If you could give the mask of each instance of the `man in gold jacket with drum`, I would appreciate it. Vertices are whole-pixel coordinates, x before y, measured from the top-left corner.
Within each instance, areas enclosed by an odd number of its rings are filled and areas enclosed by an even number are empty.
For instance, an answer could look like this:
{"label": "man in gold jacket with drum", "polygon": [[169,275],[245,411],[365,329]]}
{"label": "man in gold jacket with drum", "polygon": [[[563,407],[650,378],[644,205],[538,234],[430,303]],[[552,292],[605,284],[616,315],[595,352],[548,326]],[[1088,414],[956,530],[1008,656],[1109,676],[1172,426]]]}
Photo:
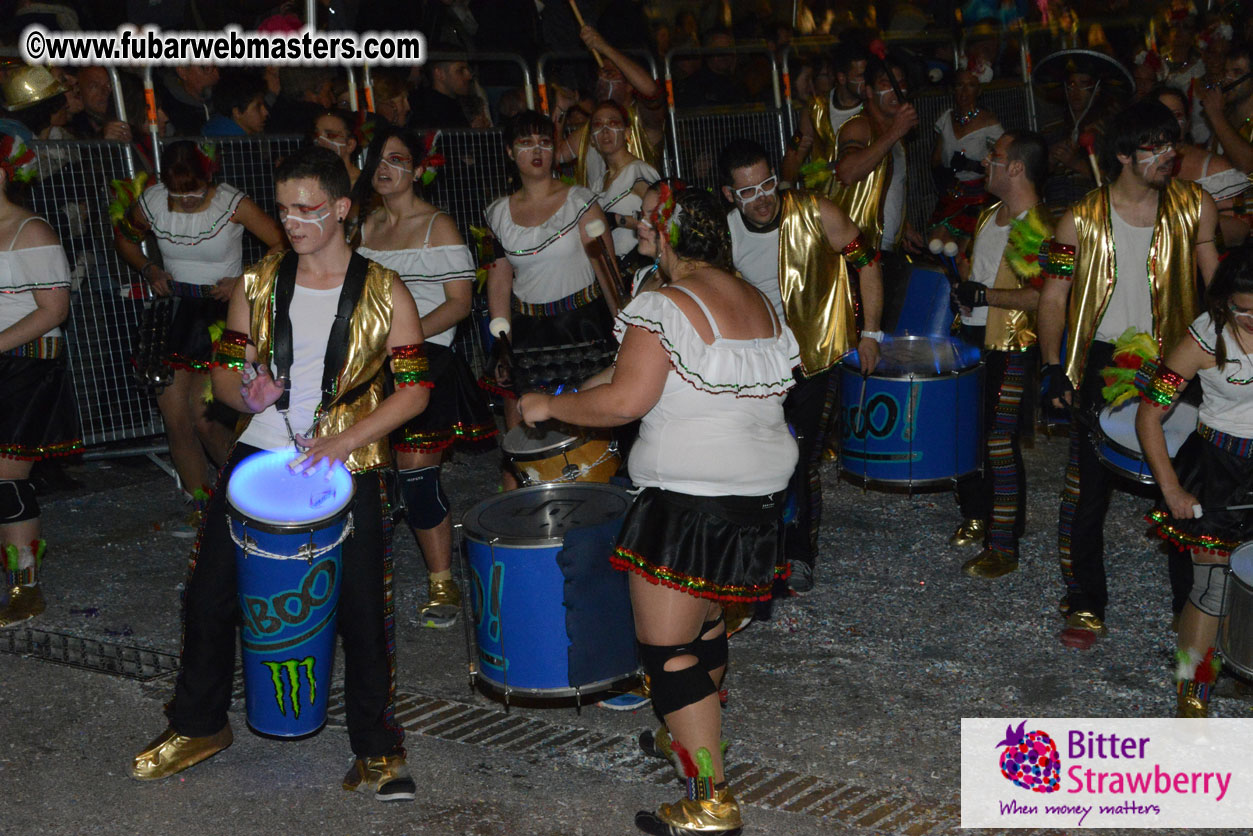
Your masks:
{"label": "man in gold jacket with drum", "polygon": [[[245,271],[230,300],[226,330],[215,348],[212,375],[215,398],[246,416],[241,431],[210,500],[193,554],[185,592],[181,665],[173,700],[167,707],[169,727],[132,760],[131,776],[140,780],[156,780],[181,772],[228,747],[234,739],[227,714],[231,699],[238,612],[235,552],[227,518],[226,488],[232,473],[244,458],[260,450],[279,450],[293,445],[302,453],[288,466],[321,480],[320,470],[341,461],[354,476],[353,534],[343,543],[338,633],[343,637],[346,719],[355,762],[343,782],[344,789],[368,791],[381,801],[413,800],[417,789],[405,763],[403,728],[394,720],[394,642],[390,585],[391,565],[381,470],[392,464],[387,435],[426,407],[426,364],[420,320],[412,296],[396,273],[353,253],[346,242],[343,225],[351,205],[347,172],[336,154],[316,146],[292,154],[276,169],[277,210],[293,250],[272,255]],[[390,362],[396,390],[387,395],[384,376]]]}
{"label": "man in gold jacket with drum", "polygon": [[[1214,241],[1217,213],[1213,200],[1197,184],[1172,178],[1179,127],[1165,106],[1154,99],[1134,103],[1113,119],[1100,154],[1103,172],[1112,181],[1085,196],[1060,218],[1054,240],[1048,245],[1039,315],[1045,398],[1055,407],[1072,406],[1070,456],[1059,517],[1059,558],[1067,592],[1059,607],[1068,620],[1059,638],[1065,645],[1086,650],[1104,633],[1108,594],[1103,556],[1103,526],[1115,477],[1101,462],[1090,434],[1102,404],[1102,369],[1111,364],[1115,340],[1129,329],[1150,334],[1161,349],[1177,344],[1198,314],[1197,271],[1207,284],[1219,260]],[[1062,338],[1067,329],[1068,353],[1062,366]],[[1179,581],[1190,586],[1190,573]]]}
{"label": "man in gold jacket with drum", "polygon": [[977,221],[970,262],[970,278],[956,286],[955,294],[964,311],[986,308],[986,325],[963,325],[969,340],[985,349],[984,432],[985,444],[983,473],[957,483],[957,495],[964,521],[950,542],[957,545],[982,544],[982,552],[961,567],[968,577],[992,579],[1018,569],[1019,541],[1025,528],[1026,482],[1020,443],[1021,434],[1031,432],[1034,422],[1034,394],[1039,355],[1036,333],[1036,312],[1043,282],[1038,255],[1044,241],[1052,237],[1052,218],[1040,203],[1040,190],[1048,172],[1048,148],[1042,136],[1030,131],[1009,131],[999,138],[984,160],[988,192],[1000,200],[983,211]]}
{"label": "man in gold jacket with drum", "polygon": [[778,190],[778,179],[761,144],[741,138],[725,146],[718,159],[724,196],[737,207],[728,215],[734,267],[771,301],[780,319],[792,329],[800,346],[800,365],[793,371],[797,382],[785,402],[785,413],[797,436],[800,457],[789,486],[789,500],[796,503],[796,519],[785,531],[785,552],[792,565],[791,589],[802,592],[812,588],[821,506],[821,485],[818,470],[835,400],[838,377],[830,371],[847,354],[857,348],[862,371],[869,374],[878,363],[883,290],[878,254],[844,212],[831,201],[812,193]]}

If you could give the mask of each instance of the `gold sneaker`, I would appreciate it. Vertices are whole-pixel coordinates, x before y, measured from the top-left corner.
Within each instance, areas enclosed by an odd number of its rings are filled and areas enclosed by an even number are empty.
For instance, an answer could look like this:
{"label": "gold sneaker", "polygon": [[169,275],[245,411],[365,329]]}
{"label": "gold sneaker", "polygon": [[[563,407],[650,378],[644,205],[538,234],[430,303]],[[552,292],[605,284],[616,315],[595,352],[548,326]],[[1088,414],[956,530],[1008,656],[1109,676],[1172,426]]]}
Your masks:
{"label": "gold sneaker", "polygon": [[982,546],[986,529],[986,522],[982,519],[967,519],[958,527],[948,541],[949,545],[957,547]]}
{"label": "gold sneaker", "polygon": [[962,571],[966,576],[973,578],[994,579],[1018,570],[1018,560],[1004,553],[985,548],[979,555],[963,564]]}
{"label": "gold sneaker", "polygon": [[46,607],[40,588],[37,584],[32,586],[15,586],[10,589],[8,603],[0,611],[0,629],[12,627],[22,623],[44,612]]}
{"label": "gold sneaker", "polygon": [[715,790],[712,798],[700,800],[683,799],[675,803],[659,805],[657,817],[667,824],[677,828],[682,828],[695,833],[723,833],[736,830],[743,826],[740,807],[728,788]]}
{"label": "gold sneaker", "polygon": [[1204,699],[1201,695],[1202,690],[1195,681],[1178,682],[1177,691],[1177,703],[1176,718],[1208,718],[1208,695]]}
{"label": "gold sneaker", "polygon": [[422,626],[437,629],[445,629],[454,626],[461,607],[461,592],[455,580],[450,578],[446,580],[428,580],[428,602],[420,608],[419,613]]}
{"label": "gold sneaker", "polygon": [[343,780],[342,786],[347,791],[373,792],[375,799],[383,802],[398,801],[413,801],[416,795],[416,785],[409,771],[403,753],[365,758],[357,758]]}
{"label": "gold sneaker", "polygon": [[174,729],[168,728],[133,759],[130,776],[138,780],[157,780],[179,773],[197,764],[230,746],[234,739],[229,721],[220,731],[212,735],[200,737],[190,737],[178,734]]}

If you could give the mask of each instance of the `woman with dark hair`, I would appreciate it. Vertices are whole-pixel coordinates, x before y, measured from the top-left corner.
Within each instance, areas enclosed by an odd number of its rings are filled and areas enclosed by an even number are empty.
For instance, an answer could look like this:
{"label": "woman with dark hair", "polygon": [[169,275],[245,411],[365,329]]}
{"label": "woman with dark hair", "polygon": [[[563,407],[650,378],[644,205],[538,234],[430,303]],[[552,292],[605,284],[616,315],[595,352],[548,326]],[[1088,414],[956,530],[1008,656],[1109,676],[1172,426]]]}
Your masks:
{"label": "woman with dark hair", "polygon": [[459,323],[470,314],[475,262],[452,217],[423,199],[423,180],[438,161],[427,144],[405,128],[389,127],[378,132],[371,143],[361,183],[366,194],[357,250],[360,254],[397,272],[414,298],[419,310],[433,387],[427,409],[393,434],[396,464],[407,517],[428,569],[428,602],[419,609],[422,625],[437,628],[452,627],[460,608],[460,592],[451,574],[452,544],[449,504],[440,484],[440,469],[443,452],[457,441],[478,442],[496,435],[495,420],[467,365],[449,348]]}
{"label": "woman with dark hair", "polygon": [[[1176,680],[1178,717],[1207,717],[1209,696],[1219,667],[1215,649],[1219,619],[1225,614],[1225,590],[1231,553],[1240,543],[1253,539],[1253,513],[1225,509],[1253,501],[1253,388],[1248,385],[1253,379],[1253,248],[1243,247],[1229,253],[1215,273],[1205,295],[1206,310],[1192,323],[1186,336],[1168,352],[1164,362],[1144,367],[1137,382],[1145,381],[1136,422],[1137,435],[1163,499],[1149,515],[1158,533],[1177,551],[1187,552],[1193,568],[1193,587],[1179,620]],[[1179,393],[1195,377],[1200,377],[1202,393],[1197,426],[1171,462],[1161,426]]]}
{"label": "woman with dark hair", "polygon": [[354,128],[355,120],[350,112],[334,109],[324,112],[316,117],[311,127],[310,138],[313,144],[327,148],[337,154],[344,162],[351,184],[355,187],[361,172],[353,160],[358,144]]}
{"label": "woman with dark hair", "polygon": [[0,567],[5,579],[0,591],[0,628],[13,626],[40,614],[45,608],[38,578],[46,544],[41,537],[39,508],[30,476],[33,462],[82,450],[71,381],[68,374],[61,328],[69,309],[71,281],[66,256],[51,226],[18,203],[18,187],[34,178],[37,168],[35,154],[15,135],[0,132],[0,248],[0,335],[0,492]]}
{"label": "woman with dark hair", "polygon": [[625,108],[613,101],[604,101],[597,105],[591,116],[590,128],[592,143],[605,162],[606,170],[602,183],[590,184],[597,189],[597,201],[611,222],[615,253],[620,257],[628,256],[635,251],[637,244],[636,230],[642,198],[649,186],[661,178],[657,170],[631,153],[627,146],[626,133],[630,125],[630,118]]}
{"label": "woman with dark hair", "polygon": [[[505,254],[488,268],[487,291],[493,336],[504,331],[516,352],[527,349],[548,348],[558,352],[565,346],[574,365],[584,360],[590,343],[613,349],[612,321],[601,283],[612,280],[602,271],[615,252],[603,212],[597,204],[595,192],[554,178],[554,123],[535,111],[523,111],[505,127],[506,152],[517,168],[518,190],[493,202],[486,211],[488,225]],[[514,393],[501,385],[501,371],[495,381],[486,382],[505,397],[505,418],[507,429],[520,424]],[[593,259],[588,252],[594,240],[586,230],[595,219],[606,225],[598,240],[609,258]],[[505,473],[506,484],[513,480]]]}
{"label": "woman with dark hair", "polygon": [[986,178],[981,161],[1004,131],[996,114],[978,104],[981,82],[975,70],[963,67],[953,75],[954,106],[939,117],[934,126],[936,134],[931,161],[932,167],[947,184],[929,221],[929,240],[938,238],[943,244],[953,240],[962,249],[973,236],[975,223],[987,201]]}
{"label": "woman with dark hair", "polygon": [[[212,345],[210,327],[224,316],[226,303],[243,269],[243,234],[246,229],[274,252],[286,242],[278,223],[232,185],[213,182],[213,162],[192,141],[171,142],[163,151],[161,180],[144,191],[117,224],[114,241],[119,254],[150,285],[155,296],[177,296],[164,359],[174,370],[173,381],[157,396],[172,459],[193,517],[177,534],[192,536],[218,465],[225,461],[231,436],[230,428],[211,417],[204,397]],[[147,258],[141,246],[148,235],[155,239],[161,264]]]}
{"label": "woman with dark hair", "polygon": [[720,685],[728,660],[723,604],[769,599],[775,576],[784,575],[780,522],[783,494],[797,460],[797,446],[784,419],[783,402],[799,352],[796,341],[764,295],[732,272],[730,240],[724,207],[709,193],[689,189],[660,205],[653,217],[664,287],[640,294],[623,309],[616,324],[621,343],[613,379],[605,385],[561,395],[527,394],[520,399],[523,418],[531,424],[554,418],[579,425],[610,427],[641,419],[640,434],[629,459],[630,479],[641,488],[624,523],[612,564],[628,572],[639,650],[663,728],[640,738],[646,750],[674,756],[687,780],[688,797],[635,817],[638,828],[654,835],[734,831],[742,825],[739,807],[726,784],[721,753]]}

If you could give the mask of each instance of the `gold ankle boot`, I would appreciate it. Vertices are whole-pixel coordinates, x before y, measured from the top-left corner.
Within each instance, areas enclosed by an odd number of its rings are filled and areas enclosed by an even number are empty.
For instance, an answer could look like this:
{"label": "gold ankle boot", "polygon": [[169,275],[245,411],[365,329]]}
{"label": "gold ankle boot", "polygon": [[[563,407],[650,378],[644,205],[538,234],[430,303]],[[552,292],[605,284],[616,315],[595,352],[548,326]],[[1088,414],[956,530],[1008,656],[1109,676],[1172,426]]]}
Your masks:
{"label": "gold ankle boot", "polygon": [[233,742],[233,734],[229,722],[223,728],[213,735],[198,737],[190,737],[178,734],[174,729],[168,728],[133,759],[130,776],[138,780],[156,780],[176,774],[193,766],[229,747]]}
{"label": "gold ankle boot", "polygon": [[39,578],[43,556],[46,550],[46,542],[37,538],[26,545],[6,544],[2,548],[4,577],[10,589],[8,602],[0,611],[0,629],[11,627],[24,622],[44,612],[46,607],[39,585]]}
{"label": "gold ankle boot", "polygon": [[661,804],[657,813],[658,818],[673,827],[682,828],[695,833],[723,833],[741,828],[743,824],[739,805],[728,787],[714,791],[712,798],[696,800],[686,798],[671,804]]}
{"label": "gold ankle boot", "polygon": [[407,766],[404,754],[394,754],[354,759],[353,765],[343,779],[342,786],[347,791],[373,792],[375,799],[386,802],[395,801],[413,801],[416,796],[416,785]]}
{"label": "gold ankle boot", "polygon": [[986,547],[979,555],[963,564],[962,571],[966,576],[974,578],[994,579],[1018,570],[1018,560],[1014,557]]}
{"label": "gold ankle boot", "polygon": [[461,592],[455,580],[451,578],[444,580],[428,580],[428,602],[419,609],[422,626],[439,629],[449,628],[455,624],[461,605]]}
{"label": "gold ankle boot", "polygon": [[0,629],[12,627],[22,623],[44,612],[46,607],[39,585],[32,586],[15,586],[10,589],[8,604],[0,612]]}
{"label": "gold ankle boot", "polygon": [[1180,680],[1177,685],[1177,699],[1176,718],[1208,718],[1209,687],[1209,683],[1199,683],[1193,680]]}
{"label": "gold ankle boot", "polygon": [[966,519],[955,531],[948,541],[950,546],[963,547],[978,545],[982,546],[986,529],[986,522],[982,519]]}

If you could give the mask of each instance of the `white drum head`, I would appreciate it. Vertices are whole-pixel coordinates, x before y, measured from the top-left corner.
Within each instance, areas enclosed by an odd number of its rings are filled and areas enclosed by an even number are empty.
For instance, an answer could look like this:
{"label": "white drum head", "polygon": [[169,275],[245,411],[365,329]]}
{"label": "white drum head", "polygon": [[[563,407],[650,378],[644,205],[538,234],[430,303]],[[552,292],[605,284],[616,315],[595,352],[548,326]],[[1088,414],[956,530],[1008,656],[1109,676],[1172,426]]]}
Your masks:
{"label": "white drum head", "polygon": [[532,428],[520,425],[508,430],[502,442],[502,449],[507,455],[524,460],[544,459],[555,455],[578,444],[579,436],[568,434],[550,425]]}
{"label": "white drum head", "polygon": [[1253,542],[1246,542],[1234,549],[1230,556],[1230,564],[1231,572],[1248,587],[1253,588]]}
{"label": "white drum head", "polygon": [[[1100,412],[1099,423],[1101,433],[1110,441],[1129,450],[1139,452],[1141,448],[1135,429],[1135,421],[1140,399],[1135,398],[1114,408],[1107,407]],[[1174,456],[1191,433],[1197,428],[1198,408],[1190,403],[1178,402],[1162,424],[1169,456]]]}

